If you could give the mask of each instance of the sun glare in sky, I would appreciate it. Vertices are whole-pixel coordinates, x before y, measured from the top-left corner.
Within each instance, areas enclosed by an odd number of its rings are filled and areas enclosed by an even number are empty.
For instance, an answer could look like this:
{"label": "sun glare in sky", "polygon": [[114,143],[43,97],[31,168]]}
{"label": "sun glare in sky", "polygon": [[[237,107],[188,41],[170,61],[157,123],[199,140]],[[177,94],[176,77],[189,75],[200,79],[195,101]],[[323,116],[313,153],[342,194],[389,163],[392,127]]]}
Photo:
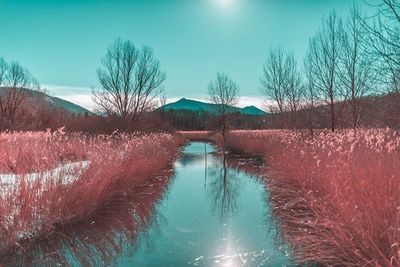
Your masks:
{"label": "sun glare in sky", "polygon": [[235,0],[216,0],[218,1],[220,6],[223,8],[229,8],[233,5],[233,1]]}

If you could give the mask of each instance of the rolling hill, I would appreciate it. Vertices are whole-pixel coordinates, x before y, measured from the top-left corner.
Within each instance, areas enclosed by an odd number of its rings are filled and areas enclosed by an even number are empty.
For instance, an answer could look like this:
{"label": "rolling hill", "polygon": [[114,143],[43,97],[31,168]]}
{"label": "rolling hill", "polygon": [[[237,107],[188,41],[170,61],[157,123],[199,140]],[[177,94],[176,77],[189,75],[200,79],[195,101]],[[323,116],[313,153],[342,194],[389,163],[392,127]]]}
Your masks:
{"label": "rolling hill", "polygon": [[[46,104],[52,109],[62,109],[68,112],[83,115],[87,113],[90,114],[92,113],[90,111],[78,105],[63,99],[57,97],[51,96],[43,92],[22,88],[17,90],[22,90],[26,96],[26,101],[25,105],[28,107],[36,103]],[[8,88],[4,87],[0,87],[0,94],[5,92]],[[43,102],[37,102],[41,100]]]}
{"label": "rolling hill", "polygon": [[39,92],[35,92],[37,93],[39,97],[42,97],[47,100],[50,104],[56,108],[62,108],[72,113],[80,114],[83,115],[87,113],[91,114],[91,112],[83,107],[61,98],[56,97],[47,95],[47,94]]}
{"label": "rolling hill", "polygon": [[[160,109],[164,111],[182,111],[203,112],[213,114],[215,114],[217,105],[215,104],[207,103],[199,101],[183,98],[175,102],[164,105]],[[252,115],[256,116],[265,115],[266,113],[254,106],[247,106],[243,108],[234,107],[230,107],[232,113],[238,113],[242,115]]]}

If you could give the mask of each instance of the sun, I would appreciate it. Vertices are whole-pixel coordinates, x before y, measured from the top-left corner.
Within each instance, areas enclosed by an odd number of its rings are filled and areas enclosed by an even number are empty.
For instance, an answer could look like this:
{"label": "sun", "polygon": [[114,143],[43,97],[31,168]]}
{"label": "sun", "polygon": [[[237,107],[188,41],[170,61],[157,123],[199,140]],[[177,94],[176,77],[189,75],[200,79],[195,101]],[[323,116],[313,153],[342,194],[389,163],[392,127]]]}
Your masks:
{"label": "sun", "polygon": [[234,0],[218,0],[220,5],[223,7],[227,8],[231,6],[233,1]]}

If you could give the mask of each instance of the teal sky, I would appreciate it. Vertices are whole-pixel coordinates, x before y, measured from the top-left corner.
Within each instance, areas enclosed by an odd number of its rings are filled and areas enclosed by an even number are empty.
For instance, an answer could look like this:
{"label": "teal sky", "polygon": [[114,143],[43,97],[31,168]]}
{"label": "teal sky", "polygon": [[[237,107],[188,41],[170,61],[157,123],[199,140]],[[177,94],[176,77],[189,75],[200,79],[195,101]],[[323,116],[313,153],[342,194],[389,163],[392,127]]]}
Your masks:
{"label": "teal sky", "polygon": [[242,104],[250,102],[260,106],[259,80],[263,63],[270,48],[281,44],[295,53],[300,64],[307,47],[308,40],[316,31],[320,24],[321,17],[334,8],[343,16],[347,15],[348,7],[352,0],[147,0],[139,1],[105,0],[101,1],[89,0],[24,0],[0,0],[0,55],[8,60],[15,59],[28,68],[52,95],[60,96],[90,107],[90,86],[97,86],[96,70],[108,46],[118,37],[130,39],[137,45],[147,44],[153,48],[167,74],[165,85],[166,96],[170,98],[186,97],[191,98],[205,98],[209,81],[220,71],[226,73],[239,83]]}

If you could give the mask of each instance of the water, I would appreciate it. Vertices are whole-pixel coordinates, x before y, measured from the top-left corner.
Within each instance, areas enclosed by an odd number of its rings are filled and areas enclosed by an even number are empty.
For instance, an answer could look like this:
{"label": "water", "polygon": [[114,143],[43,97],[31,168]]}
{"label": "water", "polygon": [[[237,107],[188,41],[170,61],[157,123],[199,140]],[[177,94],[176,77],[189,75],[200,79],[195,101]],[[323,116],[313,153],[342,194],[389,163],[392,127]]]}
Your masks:
{"label": "water", "polygon": [[185,148],[181,157],[175,164],[176,175],[173,179],[165,196],[158,205],[153,224],[139,236],[137,248],[132,255],[119,257],[115,262],[117,266],[249,266],[287,266],[291,265],[289,249],[280,239],[276,223],[271,215],[268,200],[268,194],[261,180],[257,178],[231,167],[229,157],[215,153],[215,147],[201,142],[192,142]]}

